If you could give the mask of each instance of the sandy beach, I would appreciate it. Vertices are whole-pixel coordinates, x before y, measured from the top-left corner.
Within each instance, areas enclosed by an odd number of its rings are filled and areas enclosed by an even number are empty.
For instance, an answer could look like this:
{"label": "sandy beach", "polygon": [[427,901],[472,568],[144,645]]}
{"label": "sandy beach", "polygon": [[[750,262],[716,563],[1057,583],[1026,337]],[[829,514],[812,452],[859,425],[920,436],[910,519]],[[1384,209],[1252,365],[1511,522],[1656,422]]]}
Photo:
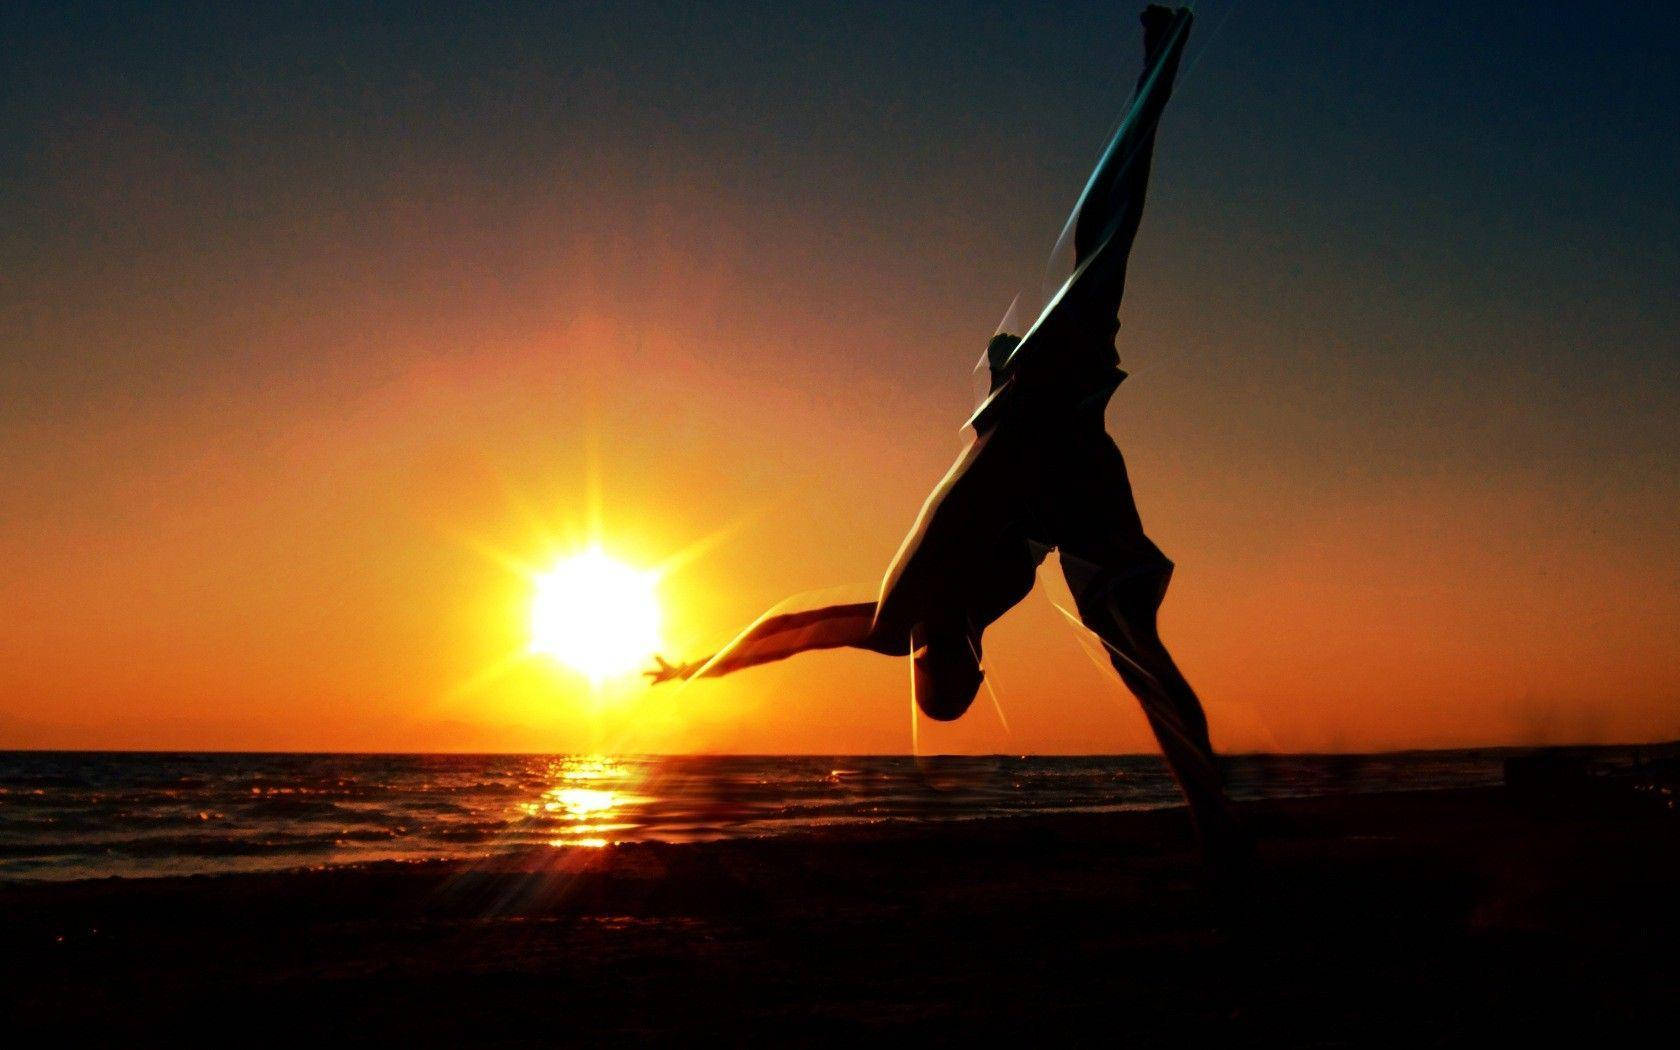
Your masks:
{"label": "sandy beach", "polygon": [[0,886],[0,963],[9,1025],[26,1046],[71,1039],[210,1042],[351,1039],[436,1045],[681,1043],[705,1036],[733,1043],[851,1043],[876,1037],[944,1045],[1072,1039],[1136,1045],[1277,1041],[1293,1045],[1451,1044],[1554,1036],[1564,1029],[1610,1038],[1667,1022],[1679,997],[1680,843],[1674,812],[1648,797],[1528,798],[1493,788],[1250,803],[1244,812],[1261,839],[1259,873],[1238,892],[1214,892],[1199,873],[1182,811],[1053,816],[849,829],[779,839],[543,851],[487,863],[385,864],[285,873]]}

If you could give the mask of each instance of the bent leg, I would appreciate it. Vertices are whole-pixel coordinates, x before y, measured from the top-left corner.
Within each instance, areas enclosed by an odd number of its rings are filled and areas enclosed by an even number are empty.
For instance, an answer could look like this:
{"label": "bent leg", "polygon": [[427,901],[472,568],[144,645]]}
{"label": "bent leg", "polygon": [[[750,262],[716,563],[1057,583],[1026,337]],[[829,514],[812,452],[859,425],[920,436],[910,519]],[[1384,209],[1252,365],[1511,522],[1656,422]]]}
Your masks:
{"label": "bent leg", "polygon": [[969,566],[958,602],[945,606],[911,629],[913,699],[924,714],[936,721],[952,721],[962,716],[969,708],[983,680],[982,637],[985,629],[1030,592],[1045,549],[1034,549],[1020,527],[1011,527],[994,545],[989,555]]}
{"label": "bent leg", "polygon": [[979,636],[959,614],[936,622],[915,625],[911,634],[912,694],[915,704],[928,718],[938,721],[954,721],[967,712],[985,676],[980,664]]}

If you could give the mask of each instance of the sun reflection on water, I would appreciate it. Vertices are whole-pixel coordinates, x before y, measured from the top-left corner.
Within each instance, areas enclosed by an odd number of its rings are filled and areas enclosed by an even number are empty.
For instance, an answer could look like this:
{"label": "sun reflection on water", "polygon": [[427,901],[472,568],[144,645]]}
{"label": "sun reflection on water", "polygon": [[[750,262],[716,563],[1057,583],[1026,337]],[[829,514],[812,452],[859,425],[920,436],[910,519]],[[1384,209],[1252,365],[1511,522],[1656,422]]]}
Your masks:
{"label": "sun reflection on water", "polygon": [[619,794],[615,791],[590,788],[552,789],[545,794],[544,810],[550,812],[562,809],[567,815],[578,816],[595,814],[610,815],[620,806]]}
{"label": "sun reflection on water", "polygon": [[636,830],[641,824],[639,813],[653,800],[637,792],[645,773],[638,765],[608,756],[577,756],[553,761],[543,773],[549,784],[534,801],[521,803],[518,808],[527,820],[541,825],[550,846],[600,848],[616,842],[615,833]]}

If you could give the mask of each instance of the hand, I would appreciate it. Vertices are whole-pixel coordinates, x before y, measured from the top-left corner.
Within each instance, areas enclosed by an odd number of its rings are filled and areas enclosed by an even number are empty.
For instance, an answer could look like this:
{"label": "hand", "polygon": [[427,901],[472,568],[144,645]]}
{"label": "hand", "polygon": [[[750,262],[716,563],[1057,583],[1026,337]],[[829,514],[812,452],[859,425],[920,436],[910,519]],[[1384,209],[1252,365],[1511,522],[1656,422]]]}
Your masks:
{"label": "hand", "polygon": [[657,684],[677,679],[688,679],[697,668],[695,664],[689,663],[679,663],[674,665],[668,662],[661,656],[655,655],[656,666],[642,673],[651,680],[649,684]]}

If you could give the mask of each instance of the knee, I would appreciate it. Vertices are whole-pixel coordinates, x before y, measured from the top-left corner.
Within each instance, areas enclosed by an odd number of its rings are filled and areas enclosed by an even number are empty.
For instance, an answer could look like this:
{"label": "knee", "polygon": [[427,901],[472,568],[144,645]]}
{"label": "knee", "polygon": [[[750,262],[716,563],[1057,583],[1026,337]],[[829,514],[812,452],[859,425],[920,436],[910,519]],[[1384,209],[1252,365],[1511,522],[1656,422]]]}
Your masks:
{"label": "knee", "polygon": [[1082,618],[1101,617],[1129,625],[1153,622],[1156,612],[1164,599],[1173,569],[1171,561],[1149,562],[1118,571],[1108,571],[1076,564],[1070,568],[1064,555],[1064,573]]}

